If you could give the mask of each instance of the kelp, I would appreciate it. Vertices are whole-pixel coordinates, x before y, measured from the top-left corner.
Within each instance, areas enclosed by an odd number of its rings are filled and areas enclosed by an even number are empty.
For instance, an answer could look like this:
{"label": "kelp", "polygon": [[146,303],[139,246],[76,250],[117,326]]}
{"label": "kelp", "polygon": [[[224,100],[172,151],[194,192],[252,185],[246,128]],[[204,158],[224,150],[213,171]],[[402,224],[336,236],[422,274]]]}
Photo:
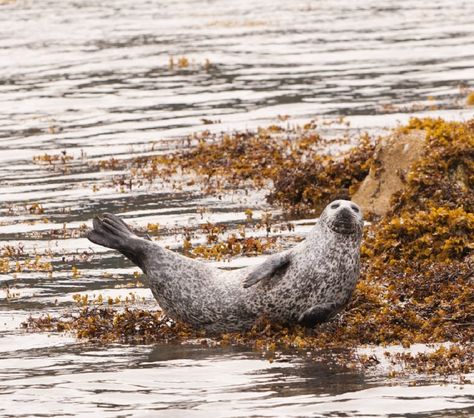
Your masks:
{"label": "kelp", "polygon": [[273,188],[267,198],[269,203],[281,205],[289,212],[308,213],[320,212],[329,202],[338,198],[346,198],[354,193],[360,183],[367,175],[373,162],[373,157],[375,146],[372,140],[366,135],[360,139],[358,145],[345,155],[335,157],[318,155],[311,159],[307,159],[281,168],[272,176]]}
{"label": "kelp", "polygon": [[423,130],[426,134],[424,156],[414,163],[406,177],[406,186],[393,197],[393,213],[397,214],[403,211],[413,211],[428,210],[433,207],[461,208],[470,213],[474,213],[474,120],[463,122],[449,122],[442,119],[434,119],[428,118],[422,119],[412,118],[409,124],[399,129],[404,133],[413,130]]}
{"label": "kelp", "polygon": [[184,324],[177,323],[164,316],[161,311],[157,311],[138,309],[133,309],[126,307],[122,310],[108,306],[92,306],[81,307],[79,313],[66,313],[60,318],[55,318],[48,315],[37,318],[30,318],[23,324],[23,328],[31,330],[38,330],[54,332],[73,332],[77,338],[102,343],[114,342],[147,344],[161,342],[172,342],[181,341],[193,337],[202,336],[202,334],[193,330]]}
{"label": "kelp", "polygon": [[[403,133],[422,130],[426,133],[423,153],[404,176],[403,189],[392,196],[392,210],[366,227],[362,247],[361,277],[349,305],[333,319],[310,330],[271,323],[262,318],[249,332],[211,336],[219,344],[247,345],[268,352],[284,349],[294,349],[304,352],[326,348],[354,348],[363,345],[404,345],[452,342],[449,348],[442,347],[429,354],[401,354],[391,359],[412,371],[423,373],[466,373],[473,370],[472,354],[474,350],[474,212],[474,122],[448,122],[441,119],[413,119],[405,126],[398,128]],[[144,161],[140,170],[157,173],[161,164],[170,172],[198,172],[204,182],[237,186],[250,183],[255,187],[270,187],[270,201],[290,212],[317,213],[330,200],[339,195],[352,195],[369,170],[376,169],[374,155],[375,143],[365,136],[360,139],[359,146],[341,155],[320,154],[317,150],[319,136],[304,134],[295,142],[271,134],[282,128],[270,128],[255,135],[246,133],[223,136],[221,140],[205,141],[192,150]],[[181,324],[175,325],[160,313],[148,313],[130,308],[121,311],[114,307],[102,308],[83,309],[75,319],[49,319],[53,329],[74,331],[79,338],[114,340],[142,342],[160,341],[176,331],[179,342],[190,338],[205,338],[199,331],[191,331]],[[194,256],[211,259],[216,245],[229,250],[229,256],[242,253],[231,248],[239,240],[231,242],[209,224],[208,241],[202,250],[195,250]],[[29,328],[45,329],[40,319],[33,319],[27,324]],[[132,325],[134,321],[146,324],[135,329]]]}

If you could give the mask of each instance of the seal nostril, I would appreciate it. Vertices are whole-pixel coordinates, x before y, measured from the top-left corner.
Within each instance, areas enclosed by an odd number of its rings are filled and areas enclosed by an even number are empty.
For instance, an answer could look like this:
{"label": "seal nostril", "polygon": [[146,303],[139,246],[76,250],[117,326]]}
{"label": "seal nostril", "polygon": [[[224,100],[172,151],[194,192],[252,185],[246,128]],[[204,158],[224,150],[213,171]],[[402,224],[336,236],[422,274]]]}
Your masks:
{"label": "seal nostril", "polygon": [[339,203],[335,203],[331,205],[330,208],[333,209],[337,209],[340,205]]}
{"label": "seal nostril", "polygon": [[359,208],[357,206],[353,205],[350,207],[352,208],[354,212],[359,213]]}
{"label": "seal nostril", "polygon": [[352,218],[352,216],[350,210],[345,207],[341,209],[338,213],[339,216],[349,217]]}

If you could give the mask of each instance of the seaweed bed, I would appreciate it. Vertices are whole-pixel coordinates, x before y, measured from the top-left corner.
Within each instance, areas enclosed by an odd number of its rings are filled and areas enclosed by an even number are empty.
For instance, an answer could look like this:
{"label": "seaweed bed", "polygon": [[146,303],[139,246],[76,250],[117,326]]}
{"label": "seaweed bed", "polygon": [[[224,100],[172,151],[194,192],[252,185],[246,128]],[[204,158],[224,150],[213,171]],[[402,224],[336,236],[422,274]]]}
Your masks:
{"label": "seaweed bed", "polygon": [[[405,126],[398,128],[399,132],[425,131],[424,153],[404,176],[403,189],[392,196],[391,210],[382,217],[369,216],[371,224],[366,227],[363,241],[361,278],[350,303],[345,310],[330,321],[310,330],[295,327],[290,329],[266,322],[264,317],[250,332],[208,337],[201,332],[173,322],[157,311],[82,303],[78,312],[69,313],[59,318],[30,318],[23,326],[30,330],[71,331],[81,338],[102,342],[150,343],[160,341],[187,341],[198,338],[202,343],[250,345],[269,354],[290,348],[307,352],[329,347],[351,348],[363,345],[382,345],[397,344],[407,347],[415,343],[451,343],[429,354],[399,355],[391,360],[402,362],[407,371],[447,374],[471,372],[474,368],[474,179],[474,121],[454,122],[428,118],[413,119]],[[194,148],[165,155],[156,155],[122,163],[129,171],[130,181],[140,178],[150,181],[179,174],[195,173],[203,189],[210,193],[240,187],[270,188],[269,201],[289,213],[294,212],[313,216],[335,197],[353,195],[370,170],[379,170],[375,156],[375,142],[366,135],[360,136],[359,145],[339,156],[321,153],[321,138],[307,127],[302,128],[297,139],[288,139],[283,128],[273,126],[253,133],[201,137]],[[360,358],[360,363],[371,363]]]}

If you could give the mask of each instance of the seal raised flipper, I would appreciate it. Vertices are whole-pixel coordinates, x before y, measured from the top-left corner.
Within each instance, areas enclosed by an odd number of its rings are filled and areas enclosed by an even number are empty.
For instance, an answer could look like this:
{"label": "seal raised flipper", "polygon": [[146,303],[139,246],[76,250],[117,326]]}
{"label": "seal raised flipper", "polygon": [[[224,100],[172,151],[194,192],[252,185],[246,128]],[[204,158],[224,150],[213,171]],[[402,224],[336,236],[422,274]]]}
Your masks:
{"label": "seal raised flipper", "polygon": [[286,251],[286,252],[275,254],[267,258],[262,264],[258,266],[244,279],[243,283],[243,287],[246,288],[250,287],[264,279],[271,278],[274,274],[280,270],[288,266],[291,260],[292,251]]}
{"label": "seal raised flipper", "polygon": [[144,271],[144,259],[146,255],[147,244],[145,240],[137,236],[123,220],[112,214],[106,213],[101,217],[97,217],[93,219],[93,229],[87,233],[87,238],[91,241],[99,245],[118,250]]}

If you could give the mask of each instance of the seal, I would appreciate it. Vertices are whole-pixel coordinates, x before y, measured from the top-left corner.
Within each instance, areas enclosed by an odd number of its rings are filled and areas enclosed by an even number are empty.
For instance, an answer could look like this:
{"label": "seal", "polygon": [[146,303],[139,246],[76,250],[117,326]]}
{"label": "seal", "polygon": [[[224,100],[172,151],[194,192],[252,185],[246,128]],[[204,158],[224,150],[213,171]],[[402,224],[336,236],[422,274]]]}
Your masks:
{"label": "seal", "polygon": [[328,320],[346,305],[355,287],[359,276],[360,254],[363,220],[359,206],[347,200],[336,200],[327,206],[305,240],[286,251],[269,256],[262,264],[232,271],[221,270],[210,265],[178,254],[162,247],[151,241],[137,236],[122,219],[112,214],[105,214],[93,220],[93,230],[88,231],[87,238],[92,242],[119,251],[143,270],[153,295],[165,313],[172,318],[212,333],[239,331],[251,328],[262,315],[272,321],[290,325],[298,323],[308,327]]}

